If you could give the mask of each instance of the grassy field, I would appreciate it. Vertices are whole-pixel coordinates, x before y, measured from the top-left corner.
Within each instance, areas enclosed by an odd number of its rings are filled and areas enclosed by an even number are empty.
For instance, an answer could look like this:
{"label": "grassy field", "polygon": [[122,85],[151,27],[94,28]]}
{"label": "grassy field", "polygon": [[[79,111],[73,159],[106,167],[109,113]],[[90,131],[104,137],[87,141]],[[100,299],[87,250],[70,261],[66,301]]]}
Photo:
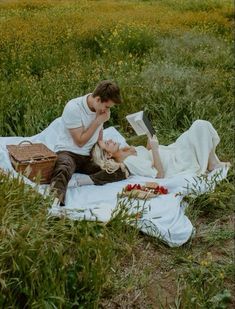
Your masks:
{"label": "grassy field", "polygon": [[[99,80],[110,79],[117,81],[121,88],[124,104],[114,108],[108,125],[114,125],[133,143],[143,143],[141,139],[136,138],[124,118],[126,114],[142,109],[146,111],[158,132],[160,144],[170,144],[198,118],[211,121],[221,137],[218,153],[220,158],[234,163],[234,116],[233,105],[234,95],[233,64],[233,0],[181,0],[119,1],[31,0],[12,1],[6,0],[0,3],[0,136],[18,135],[29,136],[39,132],[62,113],[67,100],[91,92]],[[160,242],[138,233],[135,226],[136,217],[129,218],[125,211],[129,205],[119,205],[120,211],[107,225],[87,222],[73,222],[65,218],[57,219],[48,218],[47,211],[52,198],[44,198],[20,181],[0,174],[0,308],[180,308],[191,309],[204,308],[212,309],[234,308],[234,268],[233,264],[234,238],[233,198],[234,194],[234,173],[231,169],[227,180],[217,186],[215,192],[203,194],[195,199],[188,198],[189,206],[186,212],[197,230],[195,237],[187,244],[179,248],[170,249]],[[133,220],[133,228],[126,224],[128,220]]]}

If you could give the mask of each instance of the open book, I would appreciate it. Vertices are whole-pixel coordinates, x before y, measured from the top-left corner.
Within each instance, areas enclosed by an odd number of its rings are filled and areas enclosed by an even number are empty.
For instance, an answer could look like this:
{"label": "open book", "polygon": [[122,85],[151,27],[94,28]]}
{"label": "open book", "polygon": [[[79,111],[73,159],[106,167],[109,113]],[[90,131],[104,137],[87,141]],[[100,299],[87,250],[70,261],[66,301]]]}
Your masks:
{"label": "open book", "polygon": [[145,134],[149,136],[153,136],[155,133],[155,131],[151,123],[143,111],[139,111],[141,112],[134,113],[126,116],[127,119],[136,133],[136,134],[140,136]]}

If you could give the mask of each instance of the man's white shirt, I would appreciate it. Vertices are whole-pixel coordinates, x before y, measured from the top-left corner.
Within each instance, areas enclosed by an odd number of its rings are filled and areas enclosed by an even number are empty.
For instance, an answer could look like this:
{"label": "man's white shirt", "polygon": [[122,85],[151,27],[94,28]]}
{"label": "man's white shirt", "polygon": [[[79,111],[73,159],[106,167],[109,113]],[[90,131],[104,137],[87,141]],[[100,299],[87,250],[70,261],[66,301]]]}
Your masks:
{"label": "man's white shirt", "polygon": [[54,151],[69,151],[77,154],[84,155],[89,155],[92,147],[98,141],[99,133],[103,126],[102,124],[99,126],[92,136],[84,146],[80,147],[76,145],[69,131],[69,129],[84,127],[85,130],[90,126],[91,122],[96,118],[96,112],[91,111],[87,103],[87,97],[91,94],[87,94],[87,95],[70,100],[66,105],[62,114],[61,129],[58,133],[56,146]]}

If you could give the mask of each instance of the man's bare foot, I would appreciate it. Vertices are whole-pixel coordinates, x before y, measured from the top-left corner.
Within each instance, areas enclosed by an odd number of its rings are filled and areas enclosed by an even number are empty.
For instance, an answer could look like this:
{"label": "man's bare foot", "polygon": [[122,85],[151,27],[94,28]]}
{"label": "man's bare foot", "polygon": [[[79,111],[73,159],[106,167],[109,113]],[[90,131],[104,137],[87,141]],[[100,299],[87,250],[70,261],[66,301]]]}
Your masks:
{"label": "man's bare foot", "polygon": [[225,168],[229,169],[231,167],[231,163],[229,162],[218,162],[220,163],[210,164],[208,166],[208,171],[210,172],[214,170],[215,169],[221,168]]}

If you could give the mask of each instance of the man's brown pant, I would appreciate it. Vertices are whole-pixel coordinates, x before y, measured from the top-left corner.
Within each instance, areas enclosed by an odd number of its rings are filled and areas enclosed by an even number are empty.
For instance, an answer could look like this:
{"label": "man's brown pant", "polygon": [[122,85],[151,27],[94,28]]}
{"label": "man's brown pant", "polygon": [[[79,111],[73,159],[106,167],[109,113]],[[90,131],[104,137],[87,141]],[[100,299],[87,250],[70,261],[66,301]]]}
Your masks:
{"label": "man's brown pant", "polygon": [[74,173],[77,172],[85,174],[90,175],[99,171],[100,171],[100,167],[95,164],[91,161],[91,157],[73,153],[68,151],[61,151],[57,153],[58,157],[56,162],[51,181],[51,185],[56,194],[60,201],[61,205],[64,205],[65,201],[65,197],[68,183]]}

